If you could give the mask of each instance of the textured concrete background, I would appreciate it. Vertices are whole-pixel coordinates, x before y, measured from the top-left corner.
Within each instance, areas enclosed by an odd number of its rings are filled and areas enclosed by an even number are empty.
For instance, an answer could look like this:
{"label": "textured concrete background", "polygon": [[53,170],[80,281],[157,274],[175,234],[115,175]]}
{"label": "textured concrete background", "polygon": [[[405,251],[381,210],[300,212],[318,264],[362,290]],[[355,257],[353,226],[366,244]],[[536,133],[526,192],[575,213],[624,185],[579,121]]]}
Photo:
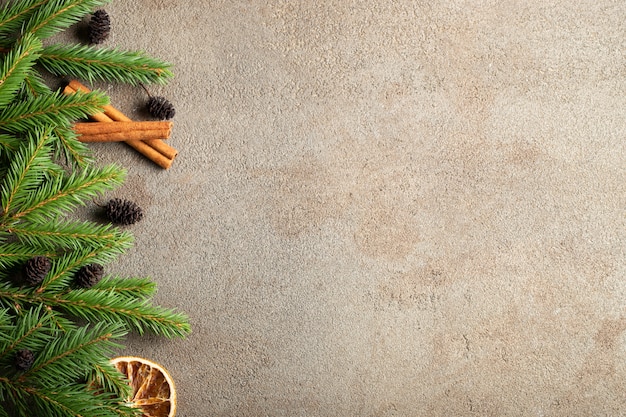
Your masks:
{"label": "textured concrete background", "polygon": [[[106,45],[145,50],[175,64],[176,80],[152,92],[169,97],[178,108],[171,144],[181,151],[171,170],[163,172],[122,144],[93,146],[99,161],[120,163],[129,168],[128,183],[113,195],[134,199],[147,209],[144,221],[133,228],[137,245],[115,265],[123,275],[150,275],[159,283],[158,304],[188,311],[195,332],[185,341],[170,341],[152,337],[130,338],[126,352],[158,360],[170,370],[178,385],[179,416],[614,416],[626,415],[626,110],[626,2],[607,0],[475,0],[165,1],[114,1],[108,8],[115,28]],[[137,119],[145,96],[140,89],[103,84],[115,105]]]}

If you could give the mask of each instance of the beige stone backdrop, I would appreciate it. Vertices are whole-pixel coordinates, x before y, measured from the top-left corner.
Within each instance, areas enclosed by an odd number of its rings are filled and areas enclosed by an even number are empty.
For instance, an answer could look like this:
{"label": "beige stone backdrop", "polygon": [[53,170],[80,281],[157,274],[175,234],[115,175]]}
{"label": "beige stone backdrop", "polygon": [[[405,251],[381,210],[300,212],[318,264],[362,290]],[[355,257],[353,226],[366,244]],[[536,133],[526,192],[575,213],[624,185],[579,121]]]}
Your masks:
{"label": "beige stone backdrop", "polygon": [[[113,267],[123,275],[152,276],[159,286],[158,303],[189,312],[194,332],[186,341],[132,336],[125,351],[159,361],[170,370],[178,385],[179,416],[626,416],[626,2],[610,0],[326,0],[310,1],[262,0],[184,1],[115,1],[108,7],[114,30],[106,45],[146,51],[175,64],[176,77],[168,86],[152,87],[153,94],[168,96],[178,109],[171,144],[181,152],[170,171],[162,171],[123,145],[94,145],[99,162],[117,162],[129,168],[128,183],[113,194],[138,201],[146,210],[145,219],[133,228],[137,245]],[[139,88],[102,84],[116,106],[138,119],[146,96]]]}

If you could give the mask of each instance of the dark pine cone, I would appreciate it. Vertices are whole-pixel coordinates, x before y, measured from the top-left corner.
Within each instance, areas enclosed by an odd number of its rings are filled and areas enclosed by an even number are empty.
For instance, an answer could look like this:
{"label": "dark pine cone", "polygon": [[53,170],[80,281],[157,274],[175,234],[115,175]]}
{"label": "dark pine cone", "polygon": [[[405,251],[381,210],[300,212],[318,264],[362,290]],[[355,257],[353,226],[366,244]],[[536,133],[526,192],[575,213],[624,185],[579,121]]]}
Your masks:
{"label": "dark pine cone", "polygon": [[24,267],[24,279],[27,284],[33,286],[40,284],[44,279],[50,270],[51,268],[51,263],[50,259],[44,256],[37,256],[32,258],[27,261]]}
{"label": "dark pine cone", "polygon": [[106,215],[111,222],[114,223],[124,225],[130,225],[140,221],[143,217],[142,209],[138,205],[131,201],[116,198],[109,201],[105,207]]}
{"label": "dark pine cone", "polygon": [[99,264],[89,264],[79,269],[75,276],[75,283],[79,286],[85,288],[89,288],[96,284],[102,278],[104,271],[104,267]]}
{"label": "dark pine cone", "polygon": [[98,44],[103,42],[109,35],[110,31],[110,20],[109,16],[105,10],[96,10],[92,16],[89,23],[89,39],[90,43],[94,44]]}
{"label": "dark pine cone", "polygon": [[175,115],[175,109],[171,102],[163,97],[158,96],[156,97],[150,97],[148,101],[148,109],[150,114],[154,117],[161,120],[167,120],[173,118]]}
{"label": "dark pine cone", "polygon": [[17,351],[15,357],[15,366],[18,370],[23,371],[29,370],[32,366],[35,358],[33,353],[27,349],[22,349]]}

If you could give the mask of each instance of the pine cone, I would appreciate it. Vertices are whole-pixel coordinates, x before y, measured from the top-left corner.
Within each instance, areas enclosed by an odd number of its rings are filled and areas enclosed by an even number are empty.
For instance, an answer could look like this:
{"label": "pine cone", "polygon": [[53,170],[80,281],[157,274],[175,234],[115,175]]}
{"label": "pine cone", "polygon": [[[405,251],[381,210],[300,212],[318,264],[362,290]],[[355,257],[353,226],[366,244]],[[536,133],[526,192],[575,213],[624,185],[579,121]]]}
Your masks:
{"label": "pine cone", "polygon": [[51,263],[50,259],[44,256],[35,256],[27,261],[24,267],[24,279],[27,284],[33,286],[40,284],[44,279],[50,270],[51,268]]}
{"label": "pine cone", "polygon": [[165,98],[160,96],[155,97],[151,97],[149,98],[147,106],[150,114],[154,117],[161,120],[167,120],[173,118],[175,115],[175,109],[172,103]]}
{"label": "pine cone", "polygon": [[32,366],[34,362],[35,358],[33,352],[27,349],[22,349],[17,351],[15,357],[15,361],[14,363],[16,368],[21,371],[25,371],[29,370]]}
{"label": "pine cone", "polygon": [[89,39],[90,43],[95,44],[101,43],[109,36],[110,32],[110,18],[108,14],[105,10],[96,10],[92,16],[89,23]]}
{"label": "pine cone", "polygon": [[138,205],[131,201],[116,198],[109,201],[105,207],[106,215],[111,222],[123,225],[130,225],[140,221],[143,217],[142,209]]}
{"label": "pine cone", "polygon": [[99,264],[89,264],[79,269],[75,276],[75,283],[79,286],[85,288],[89,288],[95,285],[102,278],[104,271],[104,267]]}

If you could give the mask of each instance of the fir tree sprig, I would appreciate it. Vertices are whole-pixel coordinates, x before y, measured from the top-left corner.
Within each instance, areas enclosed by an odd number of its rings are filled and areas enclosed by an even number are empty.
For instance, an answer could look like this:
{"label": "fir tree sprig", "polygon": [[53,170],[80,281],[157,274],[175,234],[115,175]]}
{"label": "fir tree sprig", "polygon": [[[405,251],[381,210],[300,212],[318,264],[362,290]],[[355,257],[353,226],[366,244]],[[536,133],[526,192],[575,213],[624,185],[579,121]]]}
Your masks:
{"label": "fir tree sprig", "polygon": [[28,197],[31,192],[35,190],[43,178],[42,170],[52,168],[54,164],[49,158],[49,146],[47,145],[50,129],[37,128],[33,132],[29,133],[29,138],[13,156],[7,175],[4,179],[0,193],[0,204],[2,204],[2,214],[5,219],[12,212],[28,201]]}
{"label": "fir tree sprig", "polygon": [[105,247],[114,241],[118,243],[126,241],[132,242],[131,235],[118,229],[113,228],[109,225],[98,225],[91,222],[72,221],[64,220],[63,221],[55,220],[43,224],[21,223],[17,225],[11,225],[9,231],[21,242],[25,245],[51,250],[60,249],[58,248],[77,249],[87,247]]}
{"label": "fir tree sprig", "polygon": [[[157,335],[169,338],[187,336],[190,332],[189,320],[186,315],[177,311],[153,305],[150,300],[141,294],[137,297],[132,296],[136,292],[127,288],[120,291],[114,288],[108,291],[96,287],[89,289],[77,289],[69,291],[49,291],[41,292],[24,289],[17,289],[5,285],[0,287],[0,304],[8,308],[19,306],[20,310],[27,309],[29,305],[42,305],[70,316],[94,322],[123,323],[127,329],[143,334],[148,331]],[[70,285],[71,280],[65,281],[66,287]]]}
{"label": "fir tree sprig", "polygon": [[56,251],[44,251],[40,248],[35,248],[24,245],[20,243],[13,242],[11,243],[4,243],[0,244],[0,278],[8,278],[5,269],[10,268],[17,264],[19,264],[35,256],[43,256],[52,257],[56,255]]}
{"label": "fir tree sprig", "polygon": [[102,6],[111,0],[52,0],[44,3],[34,11],[25,25],[23,31],[34,35],[41,39],[47,38],[55,34],[77,22],[85,15],[95,8]]}
{"label": "fir tree sprig", "polygon": [[[0,367],[3,371],[0,380],[0,398],[10,401],[15,410],[25,415],[112,416],[136,416],[137,412],[120,402],[120,394],[127,392],[129,388],[123,388],[123,380],[120,374],[111,370],[107,356],[120,347],[119,342],[126,334],[126,329],[122,326],[109,323],[100,323],[93,326],[73,328],[71,332],[60,332],[55,325],[55,313],[39,308],[35,308],[15,317],[12,327],[8,323],[6,311],[1,312],[5,319],[1,328],[9,332],[10,337],[0,341]],[[30,368],[23,371],[13,368],[12,359],[17,350],[24,348],[32,352],[35,359]],[[106,371],[99,374],[102,384],[93,385],[94,364]]]}
{"label": "fir tree sprig", "polygon": [[100,92],[96,91],[88,93],[79,93],[71,95],[64,95],[60,93],[54,93],[38,96],[26,101],[14,102],[0,109],[0,130],[12,133],[21,133],[47,126],[69,126],[71,121],[87,117],[102,110],[102,106],[109,104],[108,97]]}
{"label": "fir tree sprig", "polygon": [[73,278],[73,274],[81,267],[93,263],[106,264],[111,262],[127,250],[132,246],[133,239],[132,235],[128,233],[120,232],[121,234],[114,239],[111,239],[104,245],[96,247],[85,246],[59,256],[52,266],[51,270],[41,285],[37,290],[37,293],[44,293],[45,291],[56,292],[65,290],[71,283]]}
{"label": "fir tree sprig", "polygon": [[79,169],[85,169],[95,162],[88,146],[79,140],[77,134],[72,128],[65,126],[58,126],[53,129],[52,134],[55,139],[54,157],[58,160],[62,157],[69,163]]}
{"label": "fir tree sprig", "polygon": [[0,69],[0,107],[8,105],[14,98],[17,92],[22,85],[23,81],[39,56],[38,53],[42,47],[41,41],[32,35],[28,34],[21,38],[15,47],[5,56]]}
{"label": "fir tree sprig", "polygon": [[102,80],[126,83],[133,85],[146,84],[164,84],[172,78],[171,65],[161,60],[152,57],[143,52],[127,51],[114,48],[97,48],[92,46],[56,44],[44,47],[38,62],[47,70],[53,74],[63,76],[67,75],[92,82],[96,80]]}
{"label": "fir tree sprig", "polygon": [[20,100],[26,100],[31,99],[38,96],[52,93],[52,91],[46,84],[42,78],[41,75],[31,70],[24,78],[22,85],[17,95]]}
{"label": "fir tree sprig", "polygon": [[10,221],[16,220],[43,223],[47,222],[63,214],[69,213],[78,206],[84,206],[86,201],[97,197],[121,185],[126,177],[125,171],[116,165],[109,165],[99,168],[91,167],[75,172],[68,176],[58,176],[50,179],[44,183],[40,184],[38,188],[28,196],[28,200],[24,208],[11,214]]}
{"label": "fir tree sprig", "polygon": [[24,25],[24,24],[37,9],[48,2],[50,0],[12,0],[7,2],[4,8],[0,9],[0,34],[5,39],[18,32]]}

